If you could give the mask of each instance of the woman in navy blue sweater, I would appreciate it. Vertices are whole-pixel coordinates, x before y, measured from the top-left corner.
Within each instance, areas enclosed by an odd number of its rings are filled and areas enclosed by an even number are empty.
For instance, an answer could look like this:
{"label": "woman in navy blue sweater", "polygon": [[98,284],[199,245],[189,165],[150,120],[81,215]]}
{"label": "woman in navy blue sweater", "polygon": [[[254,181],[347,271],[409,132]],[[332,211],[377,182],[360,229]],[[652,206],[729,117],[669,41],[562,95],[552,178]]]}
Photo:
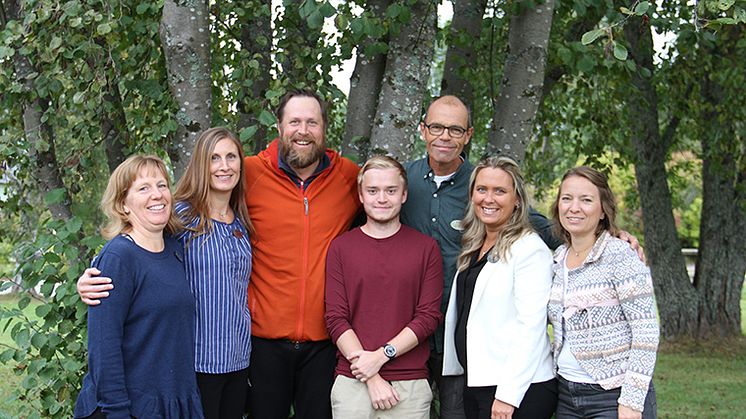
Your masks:
{"label": "woman in navy blue sweater", "polygon": [[110,239],[94,262],[94,266],[110,278],[117,291],[107,299],[107,303],[90,307],[88,314],[88,341],[89,373],[84,377],[82,389],[76,401],[75,418],[202,418],[203,414],[194,369],[194,353],[182,350],[194,346],[195,303],[186,281],[182,247],[171,235],[178,229],[165,164],[157,157],[135,155],[124,161],[111,175],[101,206],[108,219],[103,235]]}
{"label": "woman in navy blue sweater", "polygon": [[[186,170],[177,186],[174,198],[177,213],[185,228],[176,236],[183,245],[186,276],[196,301],[195,369],[204,413],[206,419],[238,419],[242,417],[246,399],[250,346],[251,321],[247,300],[247,290],[251,269],[252,251],[249,239],[252,229],[244,199],[242,166],[243,156],[239,139],[228,128],[209,128],[199,137]],[[115,295],[118,291],[107,292],[112,288],[106,277],[91,277],[95,270],[87,270],[78,282],[78,290],[85,304],[98,304],[97,298]]]}

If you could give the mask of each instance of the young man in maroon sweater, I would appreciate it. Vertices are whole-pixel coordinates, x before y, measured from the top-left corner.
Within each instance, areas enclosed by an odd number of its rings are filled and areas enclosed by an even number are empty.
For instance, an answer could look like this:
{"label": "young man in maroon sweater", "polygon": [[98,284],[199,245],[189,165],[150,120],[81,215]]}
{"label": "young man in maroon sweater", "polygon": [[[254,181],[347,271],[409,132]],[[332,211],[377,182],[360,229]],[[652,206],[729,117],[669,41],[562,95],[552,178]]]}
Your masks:
{"label": "young man in maroon sweater", "polygon": [[362,168],[358,177],[359,196],[367,216],[366,224],[342,235],[333,241],[327,255],[326,277],[326,322],[329,332],[339,351],[331,402],[334,417],[356,417],[417,418],[428,419],[432,395],[428,380],[429,337],[442,319],[440,304],[443,288],[442,261],[437,243],[431,238],[401,224],[398,216],[407,196],[406,172],[393,158],[378,156],[370,159]]}

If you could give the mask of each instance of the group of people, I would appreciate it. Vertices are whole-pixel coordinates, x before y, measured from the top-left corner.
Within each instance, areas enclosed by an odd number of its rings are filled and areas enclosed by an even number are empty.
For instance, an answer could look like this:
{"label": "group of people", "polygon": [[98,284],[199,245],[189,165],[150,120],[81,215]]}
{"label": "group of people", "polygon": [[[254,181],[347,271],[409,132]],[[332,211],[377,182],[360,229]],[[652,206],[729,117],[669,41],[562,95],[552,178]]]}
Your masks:
{"label": "group of people", "polygon": [[[312,90],[292,90],[282,98],[276,112],[279,137],[258,155],[244,157],[239,140],[225,128],[204,131],[172,198],[164,162],[153,156],[131,156],[112,173],[101,206],[110,222],[103,231],[109,241],[78,281],[78,292],[89,307],[89,370],[76,404],[75,418],[241,418],[246,399],[251,418],[286,419],[292,410],[295,418],[429,418],[434,388],[438,393],[441,418],[655,418],[655,393],[651,382],[659,336],[650,273],[631,246],[617,237],[614,199],[604,174],[585,166],[570,170],[563,178],[553,210],[554,224],[532,209],[518,164],[506,157],[490,157],[473,168],[463,152],[473,133],[468,108],[455,96],[438,97],[429,107],[420,127],[428,156],[404,165],[389,157],[375,156],[360,167],[325,147],[326,103]],[[555,336],[551,345],[547,331],[548,320]]]}

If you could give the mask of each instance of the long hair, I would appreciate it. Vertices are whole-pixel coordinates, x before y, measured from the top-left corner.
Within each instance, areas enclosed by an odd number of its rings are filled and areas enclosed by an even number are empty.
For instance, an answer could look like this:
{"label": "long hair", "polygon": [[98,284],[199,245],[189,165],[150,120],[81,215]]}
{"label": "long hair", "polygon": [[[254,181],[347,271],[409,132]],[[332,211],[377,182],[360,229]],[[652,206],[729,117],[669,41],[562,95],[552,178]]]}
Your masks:
{"label": "long hair", "polygon": [[561,225],[558,206],[563,182],[570,177],[575,176],[586,179],[596,186],[599,192],[599,197],[604,217],[600,220],[595,232],[597,238],[605,229],[613,236],[618,235],[618,229],[615,223],[616,207],[615,197],[608,183],[607,175],[597,170],[587,166],[580,166],[571,169],[566,172],[562,178],[552,210],[553,226],[553,231],[556,237],[561,237],[568,246],[571,242],[570,233]]}
{"label": "long hair", "polygon": [[249,233],[253,233],[253,227],[250,221],[244,195],[245,190],[243,161],[244,155],[240,141],[229,129],[221,127],[216,127],[205,130],[199,137],[193,151],[192,156],[184,174],[178,182],[174,197],[175,201],[183,201],[189,203],[190,207],[183,215],[183,219],[188,223],[192,220],[198,219],[197,225],[189,229],[195,233],[194,238],[212,230],[213,224],[210,215],[209,201],[211,192],[210,181],[211,177],[210,170],[210,161],[217,143],[223,139],[227,139],[234,143],[238,151],[240,166],[238,183],[232,190],[229,202],[229,206],[244,225]]}
{"label": "long hair", "polygon": [[[108,240],[120,234],[131,231],[132,227],[128,214],[124,211],[124,203],[131,186],[143,170],[162,175],[166,180],[169,190],[171,184],[166,164],[160,158],[151,155],[133,155],[120,164],[111,174],[105,191],[101,199],[100,208],[108,219],[102,230],[102,236]],[[174,203],[172,197],[169,220],[164,230],[173,235],[183,227],[174,213]]]}
{"label": "long hair", "polygon": [[490,260],[506,259],[510,257],[510,248],[519,238],[532,230],[528,217],[529,209],[528,199],[523,178],[518,164],[511,158],[494,156],[481,161],[472,172],[469,184],[469,202],[466,213],[462,222],[463,231],[461,252],[458,258],[458,272],[468,269],[472,256],[479,251],[484,242],[486,233],[485,224],[476,216],[475,206],[471,201],[477,176],[485,168],[500,169],[509,174],[512,179],[518,205],[499,233],[496,243],[489,256]]}

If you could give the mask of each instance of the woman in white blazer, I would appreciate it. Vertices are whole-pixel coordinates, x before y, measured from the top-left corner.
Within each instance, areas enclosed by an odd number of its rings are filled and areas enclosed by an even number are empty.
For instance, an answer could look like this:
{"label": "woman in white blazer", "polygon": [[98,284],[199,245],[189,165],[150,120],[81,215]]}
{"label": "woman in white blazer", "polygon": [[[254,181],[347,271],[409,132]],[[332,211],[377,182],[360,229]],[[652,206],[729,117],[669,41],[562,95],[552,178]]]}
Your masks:
{"label": "woman in white blazer", "polygon": [[528,201],[520,170],[514,161],[505,157],[492,157],[478,164],[471,176],[469,195],[471,203],[462,223],[463,231],[462,250],[458,260],[458,270],[446,313],[443,375],[465,375],[464,410],[468,419],[551,418],[557,403],[557,384],[553,374],[547,328],[547,304],[551,287],[553,256],[538,235],[533,232],[528,220]]}

